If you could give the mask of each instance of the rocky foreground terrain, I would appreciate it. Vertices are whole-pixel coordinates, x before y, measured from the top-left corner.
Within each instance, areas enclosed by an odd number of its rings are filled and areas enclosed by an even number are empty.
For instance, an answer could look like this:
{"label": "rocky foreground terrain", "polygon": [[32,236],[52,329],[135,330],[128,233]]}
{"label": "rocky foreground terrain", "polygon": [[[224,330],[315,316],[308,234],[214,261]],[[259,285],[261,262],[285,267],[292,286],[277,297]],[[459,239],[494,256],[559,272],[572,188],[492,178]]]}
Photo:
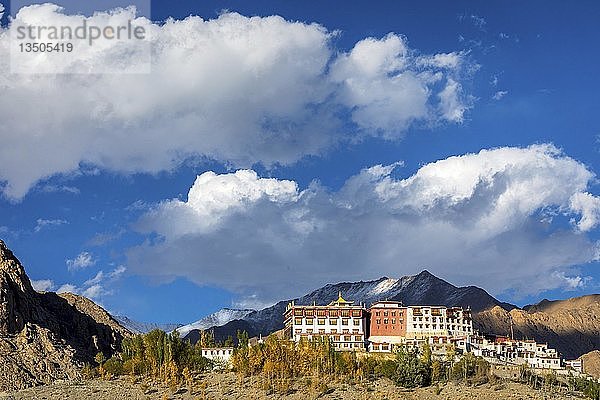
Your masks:
{"label": "rocky foreground terrain", "polygon": [[315,399],[338,400],[391,400],[396,399],[419,400],[439,399],[466,400],[478,399],[489,400],[538,400],[553,399],[557,400],[580,399],[579,395],[547,390],[535,390],[525,385],[512,382],[500,382],[473,387],[452,383],[435,387],[415,389],[400,389],[387,379],[382,379],[372,383],[351,385],[342,383],[330,383],[327,387],[320,390],[298,383],[286,395],[270,394],[249,378],[241,379],[233,373],[211,373],[202,377],[202,383],[192,391],[185,388],[171,389],[150,384],[134,383],[127,378],[111,381],[96,380],[77,382],[60,382],[50,385],[37,387],[10,393],[0,393],[0,400],[7,399],[15,400],[38,399],[56,400],[60,399],[81,400],[111,399],[118,400],[159,400],[170,399],[175,400],[208,399],[278,399],[301,400]]}
{"label": "rocky foreground terrain", "polygon": [[86,298],[71,294],[39,293],[34,290],[20,262],[6,246],[4,242],[0,240],[0,390],[15,390],[37,385],[50,383],[58,379],[76,379],[84,363],[92,363],[97,352],[103,352],[107,358],[120,349],[121,340],[130,333],[118,324],[105,310]]}

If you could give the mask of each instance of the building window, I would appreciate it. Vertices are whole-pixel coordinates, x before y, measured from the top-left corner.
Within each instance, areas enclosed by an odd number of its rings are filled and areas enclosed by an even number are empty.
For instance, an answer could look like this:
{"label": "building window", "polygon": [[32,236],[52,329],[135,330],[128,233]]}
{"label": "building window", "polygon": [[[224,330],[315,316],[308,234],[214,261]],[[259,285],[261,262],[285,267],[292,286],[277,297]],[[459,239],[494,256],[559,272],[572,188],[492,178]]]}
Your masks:
{"label": "building window", "polygon": [[360,336],[355,336],[355,341],[359,341],[358,342],[362,341],[362,337]]}
{"label": "building window", "polygon": [[383,313],[384,316],[388,316],[388,311],[384,311],[384,315]]}
{"label": "building window", "polygon": [[389,321],[386,317],[384,320],[384,324],[388,325],[387,324],[389,323]]}
{"label": "building window", "polygon": [[353,339],[352,338],[351,336],[344,336],[344,341],[349,342]]}
{"label": "building window", "polygon": [[358,319],[354,319],[353,321],[353,325],[358,326],[360,325],[360,320]]}
{"label": "building window", "polygon": [[342,319],[342,325],[348,325],[348,319]]}
{"label": "building window", "polygon": [[376,319],[376,324],[380,325],[379,324],[381,323],[381,319]]}
{"label": "building window", "polygon": [[392,319],[391,322],[392,324],[396,324],[396,320],[394,319]]}
{"label": "building window", "polygon": [[330,325],[337,325],[338,323],[338,322],[337,318],[333,318],[335,319],[330,319],[329,322]]}
{"label": "building window", "polygon": [[314,323],[313,319],[311,318],[307,318],[306,320],[306,324],[311,325]]}
{"label": "building window", "polygon": [[396,312],[394,310],[391,314],[392,317],[395,317],[396,316]]}
{"label": "building window", "polygon": [[325,319],[318,319],[317,321],[318,325],[325,325]]}
{"label": "building window", "polygon": [[376,311],[375,315],[378,316],[380,316],[380,311]]}
{"label": "building window", "polygon": [[297,325],[301,325],[302,323],[302,318],[295,318],[294,323]]}
{"label": "building window", "polygon": [[337,333],[337,329],[331,329],[331,333],[334,334],[336,334]]}

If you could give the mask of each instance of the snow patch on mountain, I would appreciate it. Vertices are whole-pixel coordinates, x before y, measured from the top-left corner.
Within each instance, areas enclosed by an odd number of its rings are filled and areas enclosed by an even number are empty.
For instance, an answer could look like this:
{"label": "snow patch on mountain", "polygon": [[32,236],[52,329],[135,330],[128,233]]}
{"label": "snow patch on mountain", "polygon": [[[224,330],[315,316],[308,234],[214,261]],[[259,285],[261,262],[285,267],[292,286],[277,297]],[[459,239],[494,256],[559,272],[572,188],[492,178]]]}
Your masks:
{"label": "snow patch on mountain", "polygon": [[231,321],[243,318],[255,310],[249,309],[236,309],[224,308],[197,321],[180,327],[176,329],[179,333],[180,337],[185,337],[191,330],[205,330],[215,326],[221,326],[226,324]]}
{"label": "snow patch on mountain", "polygon": [[397,279],[389,278],[384,280],[383,280],[374,287],[373,287],[369,293],[371,295],[382,295],[387,293],[396,285],[399,280]]}

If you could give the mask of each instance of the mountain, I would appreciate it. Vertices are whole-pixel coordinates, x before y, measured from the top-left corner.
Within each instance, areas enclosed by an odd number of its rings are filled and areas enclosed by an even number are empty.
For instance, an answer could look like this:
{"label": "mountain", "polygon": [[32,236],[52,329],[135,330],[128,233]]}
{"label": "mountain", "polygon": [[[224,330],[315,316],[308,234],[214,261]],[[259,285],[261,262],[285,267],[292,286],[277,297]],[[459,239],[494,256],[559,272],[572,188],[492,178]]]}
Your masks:
{"label": "mountain", "polygon": [[[398,279],[384,277],[373,281],[346,282],[335,284],[329,284],[297,299],[293,299],[296,304],[326,304],[337,299],[339,291],[348,300],[358,303],[364,303],[368,306],[375,301],[387,299],[401,301],[405,304],[418,305],[434,304],[439,305],[471,307],[474,312],[497,306],[509,310],[516,306],[498,301],[482,289],[473,286],[463,287],[457,287],[433,275],[426,270],[416,275],[403,277]],[[217,340],[223,340],[229,335],[236,337],[236,330],[246,330],[250,336],[267,335],[283,328],[283,314],[290,299],[278,303],[262,310],[251,312],[239,320],[235,320],[214,328],[214,335]],[[192,341],[197,337],[197,333],[192,330],[187,338]]]}
{"label": "mountain", "polygon": [[182,324],[174,323],[152,323],[136,321],[129,318],[127,316],[113,315],[113,317],[119,324],[127,329],[131,332],[135,334],[142,334],[147,333],[153,330],[158,329],[166,332],[170,332],[182,326]]}
{"label": "mountain", "polygon": [[509,336],[511,331],[511,320],[515,337],[522,338],[532,338],[540,342],[545,342],[558,350],[568,359],[573,359],[589,352],[600,348],[600,295],[590,295],[570,299],[553,301],[544,300],[537,304],[518,309],[507,310],[497,307],[477,313],[473,318],[476,328],[483,332],[486,332]]}
{"label": "mountain", "polygon": [[242,319],[255,310],[247,309],[236,309],[224,308],[199,320],[187,325],[181,326],[176,329],[179,333],[181,337],[185,337],[193,330],[205,330],[212,327],[224,325],[231,321],[238,319]]}
{"label": "mountain", "polygon": [[[544,300],[537,304],[527,306],[522,309],[510,304],[498,301],[484,290],[475,286],[457,287],[433,275],[426,270],[416,275],[403,277],[398,279],[386,278],[371,281],[347,282],[326,285],[302,297],[293,300],[299,305],[318,304],[327,304],[337,298],[340,290],[345,299],[368,305],[376,301],[384,299],[400,301],[408,305],[437,305],[471,307],[473,314],[474,328],[483,333],[501,335],[510,335],[511,318],[515,338],[530,338],[540,342],[546,342],[570,360],[600,347],[600,295],[593,295],[564,300],[552,301]],[[223,340],[228,336],[236,337],[237,330],[246,330],[250,336],[267,335],[283,328],[283,314],[287,305],[292,300],[285,300],[265,309],[252,312],[241,318],[211,328],[217,340]],[[195,343],[199,336],[198,330],[191,329],[186,338]]]}
{"label": "mountain", "polygon": [[98,352],[103,352],[107,358],[120,349],[122,339],[130,333],[115,320],[103,309],[88,299],[77,295],[67,293],[59,295],[51,292],[38,293],[33,288],[20,262],[0,239],[0,354],[0,391],[21,389],[29,386],[51,382],[57,379],[73,379],[79,375],[79,368],[85,363],[91,363]]}

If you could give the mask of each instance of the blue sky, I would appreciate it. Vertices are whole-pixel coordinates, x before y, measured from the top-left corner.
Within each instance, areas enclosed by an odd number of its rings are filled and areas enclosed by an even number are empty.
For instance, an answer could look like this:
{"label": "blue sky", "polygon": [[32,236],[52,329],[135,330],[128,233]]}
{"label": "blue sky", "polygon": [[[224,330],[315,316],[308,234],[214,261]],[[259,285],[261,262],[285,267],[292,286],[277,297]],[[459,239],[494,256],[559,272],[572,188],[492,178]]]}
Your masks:
{"label": "blue sky", "polygon": [[[198,57],[179,60],[176,52],[160,60],[147,81],[116,75],[82,93],[95,78],[78,77],[61,90],[61,78],[31,87],[3,72],[0,84],[10,85],[2,97],[0,139],[16,150],[0,152],[0,181],[5,181],[0,206],[0,235],[22,260],[31,279],[89,295],[111,311],[144,321],[189,322],[226,306],[257,306],[298,295],[329,282],[414,274],[425,268],[456,284],[474,284],[487,289],[499,299],[522,305],[545,298],[563,298],[598,292],[599,261],[600,186],[594,174],[600,173],[600,79],[597,75],[600,5],[594,2],[382,2],[376,7],[366,2],[179,2],[153,1],[152,21],[174,19],[167,43],[182,35]],[[237,52],[250,60],[262,46],[275,48],[247,74],[239,72],[234,61],[202,59],[202,40],[217,42],[234,29],[251,44]],[[386,72],[375,78],[361,70],[380,55],[381,47],[391,51]],[[426,94],[396,83],[395,78],[418,75]],[[479,171],[482,181],[464,181],[465,171],[456,158],[441,164],[435,161],[466,155],[463,168]],[[425,113],[402,118],[405,109],[425,96]],[[446,109],[439,96],[455,82],[460,87]],[[69,99],[95,91],[102,94],[103,107],[96,108],[95,97],[71,103]],[[433,66],[434,55],[453,55],[456,65]],[[113,120],[87,116],[127,109]],[[220,21],[212,36],[203,36],[209,20]],[[363,169],[403,162],[386,172]],[[209,170],[218,174],[199,183],[195,178]],[[255,170],[257,175],[234,176],[237,169]],[[188,15],[201,16],[204,22],[182,22]],[[455,177],[442,182],[434,178],[447,173]],[[106,143],[94,137],[105,133],[112,135]],[[188,201],[188,192],[193,185],[199,190]],[[262,18],[274,15],[283,19],[267,22]],[[240,16],[223,18],[226,9]],[[427,82],[423,72],[440,78]],[[367,58],[358,57],[359,42]],[[518,199],[504,208],[505,198]],[[407,181],[421,170],[420,180]],[[474,190],[465,196],[460,186]],[[178,71],[168,60],[185,67]],[[407,51],[393,53],[394,45]],[[369,92],[356,91],[355,83]]]}

